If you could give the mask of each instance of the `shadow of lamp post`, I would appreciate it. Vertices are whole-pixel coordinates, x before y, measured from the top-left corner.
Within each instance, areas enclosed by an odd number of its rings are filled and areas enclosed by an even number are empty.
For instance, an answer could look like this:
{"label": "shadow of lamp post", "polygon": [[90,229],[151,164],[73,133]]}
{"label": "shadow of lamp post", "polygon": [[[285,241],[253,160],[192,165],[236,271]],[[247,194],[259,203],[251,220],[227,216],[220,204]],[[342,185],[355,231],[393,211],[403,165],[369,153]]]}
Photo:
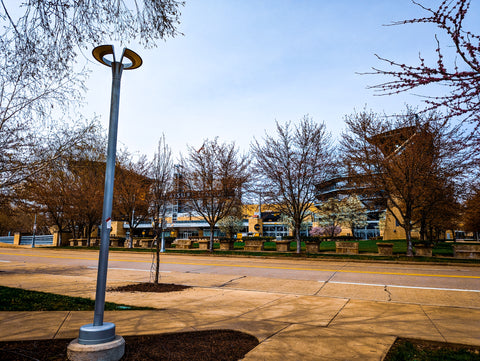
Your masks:
{"label": "shadow of lamp post", "polygon": [[[82,345],[95,345],[110,342],[115,339],[115,324],[111,323],[103,322],[109,249],[110,239],[111,221],[113,194],[114,177],[116,154],[118,119],[121,76],[123,70],[130,70],[138,68],[142,65],[142,61],[141,57],[131,50],[124,48],[121,56],[118,62],[115,58],[114,50],[112,45],[103,45],[95,48],[92,53],[96,60],[112,69],[112,80],[110,116],[106,168],[102,219],[101,228],[101,241],[99,254],[94,317],[93,324],[88,324],[80,327],[78,343]],[[124,63],[124,58],[130,61]]]}

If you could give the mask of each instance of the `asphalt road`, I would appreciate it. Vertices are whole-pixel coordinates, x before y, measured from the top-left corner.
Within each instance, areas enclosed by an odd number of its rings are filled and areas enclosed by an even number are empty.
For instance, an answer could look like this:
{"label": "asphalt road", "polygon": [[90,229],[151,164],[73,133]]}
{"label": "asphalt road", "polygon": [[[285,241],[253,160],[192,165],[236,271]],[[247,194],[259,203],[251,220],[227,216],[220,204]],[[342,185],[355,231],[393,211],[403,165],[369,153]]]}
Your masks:
{"label": "asphalt road", "polygon": [[[480,297],[480,265],[411,264],[368,262],[356,262],[313,260],[274,259],[231,257],[221,257],[161,254],[161,272],[173,272],[197,274],[230,275],[234,277],[257,277],[288,280],[318,281],[331,284],[359,286],[386,286],[393,288],[451,291],[463,293],[467,292]],[[82,269],[96,269],[98,261],[98,251],[43,249],[18,249],[0,248],[0,267],[21,268],[23,264],[31,267],[45,265],[64,270],[68,268],[68,272],[77,273]],[[133,252],[110,252],[109,269],[145,272],[150,272],[153,254]]]}

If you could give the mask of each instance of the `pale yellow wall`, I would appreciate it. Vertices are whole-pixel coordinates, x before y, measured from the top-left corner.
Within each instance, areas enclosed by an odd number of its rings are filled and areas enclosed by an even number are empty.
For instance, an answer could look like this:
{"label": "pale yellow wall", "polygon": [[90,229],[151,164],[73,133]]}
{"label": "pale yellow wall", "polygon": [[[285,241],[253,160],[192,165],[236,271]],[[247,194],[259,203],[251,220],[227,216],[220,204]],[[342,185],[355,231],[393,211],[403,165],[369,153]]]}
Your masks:
{"label": "pale yellow wall", "polygon": [[[400,226],[396,226],[396,219],[390,211],[386,212],[385,228],[383,234],[383,240],[397,240],[406,239],[406,235],[404,229]],[[420,235],[418,229],[413,229],[411,236],[413,238],[419,239]],[[401,220],[402,218],[398,209],[394,209],[395,215]]]}
{"label": "pale yellow wall", "polygon": [[[253,216],[255,212],[258,212],[258,205],[254,204],[250,205],[242,205],[242,213],[245,218],[248,218]],[[263,209],[264,205],[262,205],[262,210],[265,211],[265,209]]]}
{"label": "pale yellow wall", "polygon": [[126,231],[123,226],[124,222],[122,221],[112,221],[112,226],[110,236],[115,237],[119,237],[123,238],[126,237]]}
{"label": "pale yellow wall", "polygon": [[[258,234],[260,237],[263,233],[263,223],[261,219],[259,218],[250,217],[248,220],[248,231],[249,233]],[[255,225],[256,225],[260,226],[258,230],[255,229]]]}

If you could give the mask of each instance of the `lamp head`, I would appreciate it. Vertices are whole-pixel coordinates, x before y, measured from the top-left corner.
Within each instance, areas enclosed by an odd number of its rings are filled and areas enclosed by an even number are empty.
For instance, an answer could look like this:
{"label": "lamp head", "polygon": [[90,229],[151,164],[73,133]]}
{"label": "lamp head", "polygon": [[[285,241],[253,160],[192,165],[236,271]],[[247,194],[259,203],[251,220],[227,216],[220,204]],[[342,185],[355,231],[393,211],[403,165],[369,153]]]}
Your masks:
{"label": "lamp head", "polygon": [[[102,45],[93,49],[92,54],[95,59],[99,62],[107,66],[111,67],[114,62],[116,62],[114,50],[112,45]],[[123,64],[124,70],[130,70],[135,69],[141,66],[143,62],[140,56],[130,49],[124,48],[119,62]],[[112,55],[113,61],[107,59],[107,55]],[[129,62],[123,63],[123,58],[128,58]]]}

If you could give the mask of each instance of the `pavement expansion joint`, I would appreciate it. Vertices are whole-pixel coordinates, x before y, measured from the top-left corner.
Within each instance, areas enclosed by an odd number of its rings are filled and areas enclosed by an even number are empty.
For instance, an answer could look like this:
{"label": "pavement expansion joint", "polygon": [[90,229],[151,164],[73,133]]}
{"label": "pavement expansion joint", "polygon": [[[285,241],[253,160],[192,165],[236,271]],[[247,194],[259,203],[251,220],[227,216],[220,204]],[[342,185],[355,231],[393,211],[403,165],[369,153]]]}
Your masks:
{"label": "pavement expansion joint", "polygon": [[256,347],[257,348],[258,346],[266,341],[267,341],[274,337],[285,330],[295,324],[291,323],[289,323],[284,327],[273,333],[269,336],[262,340]]}
{"label": "pavement expansion joint", "polygon": [[351,300],[349,298],[338,310],[335,315],[331,318],[325,327],[329,327],[335,319],[344,309],[347,305],[348,304],[349,304]]}
{"label": "pavement expansion joint", "polygon": [[435,323],[427,313],[424,308],[423,305],[420,305],[420,307],[422,311],[428,319],[432,324],[436,330],[445,342],[447,342],[446,338],[445,337]]}
{"label": "pavement expansion joint", "polygon": [[323,291],[322,290],[329,282],[331,280],[337,275],[337,273],[344,269],[346,266],[346,264],[344,264],[344,265],[338,268],[338,270],[334,271],[329,277],[327,280],[325,280],[323,284],[319,289],[314,295],[315,297],[319,292]]}
{"label": "pavement expansion joint", "polygon": [[70,317],[72,311],[68,311],[68,312],[63,319],[55,333],[52,338],[55,339],[68,318],[69,318],[69,315]]}
{"label": "pavement expansion joint", "polygon": [[235,318],[239,318],[263,308],[284,298],[288,296],[288,294],[285,294],[268,302],[258,306],[254,308],[236,316]]}

